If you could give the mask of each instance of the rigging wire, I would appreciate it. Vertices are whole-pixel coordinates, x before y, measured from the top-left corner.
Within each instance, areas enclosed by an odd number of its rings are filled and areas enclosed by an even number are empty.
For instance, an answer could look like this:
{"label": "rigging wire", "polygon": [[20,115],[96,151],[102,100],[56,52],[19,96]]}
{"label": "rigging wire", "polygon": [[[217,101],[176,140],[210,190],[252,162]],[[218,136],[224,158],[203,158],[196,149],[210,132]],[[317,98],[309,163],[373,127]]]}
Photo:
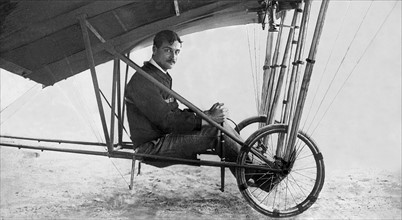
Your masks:
{"label": "rigging wire", "polygon": [[[315,91],[314,95],[312,99],[312,104],[311,104],[307,114],[306,119],[303,124],[302,129],[304,130],[311,112],[313,106],[316,100],[317,95],[320,88],[322,84],[323,77],[327,72],[327,68],[332,57],[334,52],[335,46],[337,44],[340,34],[342,31],[342,27],[345,27],[344,24],[346,20],[346,15],[348,14],[350,7],[351,0],[349,0],[347,7],[344,14],[342,18],[341,24],[338,31],[335,39],[331,49],[323,71],[322,72],[318,85]],[[313,118],[312,122],[314,120]]]}
{"label": "rigging wire", "polygon": [[38,85],[40,84],[36,84],[34,85],[26,91],[19,97],[17,98],[12,102],[8,105],[2,109],[1,109],[0,113],[1,113],[9,107],[13,105],[21,98],[26,95]]}
{"label": "rigging wire", "polygon": [[323,97],[322,98],[311,122],[307,129],[308,132],[310,128],[311,127],[313,122],[317,116],[318,113],[321,108],[322,105],[325,98],[327,97],[328,93],[334,82],[336,77],[337,77],[340,69],[349,53],[350,49],[352,45],[355,41],[357,36],[361,29],[362,25],[364,22],[372,6],[373,2],[373,0],[370,3],[369,7],[367,8],[363,17],[360,23],[359,24],[358,28],[349,44],[347,49],[338,67],[327,88]]}
{"label": "rigging wire", "polygon": [[[92,132],[96,138],[99,143],[104,142],[102,137],[98,129],[97,130],[95,125],[94,127],[95,121],[94,123],[93,119],[90,114],[88,114],[89,111],[87,105],[85,104],[90,102],[85,101],[85,96],[82,94],[73,81],[71,81],[71,87],[73,87],[72,91],[74,99],[77,103],[73,102],[73,100],[70,93],[66,93],[65,89],[60,86],[59,84],[55,84],[58,89],[62,92],[63,96],[67,98],[72,105],[74,110],[76,114],[80,116],[82,120],[87,121]],[[83,108],[83,111],[79,111],[77,104]]]}
{"label": "rigging wire", "polygon": [[[4,108],[0,111],[1,117],[2,115],[0,125],[4,124],[7,121],[26,105],[34,100],[41,90],[38,88],[40,88],[40,84],[35,84],[29,89],[11,103]],[[32,97],[28,99],[28,101],[21,103],[26,97]],[[14,106],[16,109],[13,111]],[[6,114],[10,111],[9,115]]]}
{"label": "rigging wire", "polygon": [[[112,112],[113,111],[113,115],[118,119],[118,118],[117,114],[112,110],[112,106],[109,101],[104,94],[101,89],[99,89],[100,93],[110,108]],[[126,135],[130,136],[127,131],[122,121],[118,120],[118,122],[123,128],[124,132],[125,130]]]}
{"label": "rigging wire", "polygon": [[250,61],[251,73],[253,81],[253,87],[255,95],[254,95],[256,106],[257,110],[258,109],[260,105],[259,99],[258,95],[259,96],[257,88],[259,86],[256,83],[256,77],[254,72],[253,63],[251,47],[250,42],[251,42],[250,38],[249,29],[246,25],[246,30],[248,43],[249,55]]}
{"label": "rigging wire", "polygon": [[[127,185],[130,186],[130,185],[120,170],[120,169],[116,164],[110,156],[109,159],[109,160],[120,176]],[[117,119],[119,117],[116,114],[114,109],[112,109],[112,107],[110,103],[102,91],[100,87],[99,90],[99,91],[102,96],[110,108],[110,110]],[[126,134],[130,137],[130,136],[124,126],[122,121],[118,120],[118,122],[123,128]],[[108,152],[108,148],[106,147],[104,148],[105,152]],[[128,72],[128,66],[126,67],[127,71],[125,72]],[[126,78],[127,80],[127,77]]]}
{"label": "rigging wire", "polygon": [[[121,177],[128,186],[130,185],[120,170],[114,162],[110,156],[109,159],[109,160],[117,171]],[[106,150],[107,152],[107,149]]]}
{"label": "rigging wire", "polygon": [[387,14],[387,15],[375,33],[375,34],[371,39],[364,51],[357,61],[339,89],[334,97],[331,101],[329,105],[322,116],[314,129],[312,130],[311,135],[313,134],[320,124],[320,123],[334,102],[336,98],[340,93],[340,92],[344,87],[346,83],[350,77],[354,72],[356,68],[362,59],[365,55],[372,44],[376,38],[382,28],[389,18],[393,11],[395,9],[398,2],[396,0],[392,8]]}

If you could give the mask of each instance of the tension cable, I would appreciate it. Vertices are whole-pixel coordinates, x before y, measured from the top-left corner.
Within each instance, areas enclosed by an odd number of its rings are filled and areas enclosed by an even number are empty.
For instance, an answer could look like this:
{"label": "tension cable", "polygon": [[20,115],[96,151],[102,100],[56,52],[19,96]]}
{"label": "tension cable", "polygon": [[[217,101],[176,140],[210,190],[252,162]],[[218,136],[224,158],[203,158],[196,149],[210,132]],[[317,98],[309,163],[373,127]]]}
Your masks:
{"label": "tension cable", "polygon": [[329,105],[320,119],[318,123],[311,133],[312,134],[313,134],[326,114],[340,92],[344,87],[346,83],[354,72],[356,68],[362,59],[365,55],[372,44],[376,38],[382,28],[389,18],[394,9],[395,9],[398,2],[396,0],[392,8],[387,14],[387,15],[377,30],[375,34],[372,38],[369,43],[366,47],[364,51],[357,61],[352,69],[349,73],[348,75],[334,97],[331,101]]}
{"label": "tension cable", "polygon": [[319,111],[320,110],[324,100],[327,96],[329,91],[333,84],[335,79],[338,75],[340,69],[349,53],[349,51],[352,45],[355,41],[358,33],[360,32],[363,23],[364,23],[366,16],[367,18],[368,13],[372,7],[373,1],[371,1],[369,6],[366,10],[364,15],[360,23],[359,24],[358,28],[349,44],[347,49],[339,65],[326,90],[324,96],[323,96],[311,122],[307,129],[307,131],[309,130]]}
{"label": "tension cable", "polygon": [[[302,127],[305,128],[307,121],[309,117],[314,103],[315,103],[317,95],[322,83],[323,77],[325,74],[326,73],[329,62],[331,59],[333,55],[334,50],[339,38],[340,34],[342,31],[342,27],[345,27],[344,24],[347,13],[348,14],[350,7],[350,1],[352,0],[349,0],[347,8],[342,18],[341,24],[338,31],[334,42],[332,45],[332,47],[325,66],[322,74],[321,75],[318,85],[313,97],[312,102],[308,111],[306,118]],[[314,117],[311,122],[312,123],[313,122],[315,117]]]}
{"label": "tension cable", "polygon": [[[0,125],[4,123],[19,111],[23,107],[34,100],[41,90],[40,89],[40,84],[35,84],[23,94],[7,106],[0,111],[1,117],[2,115]],[[29,98],[28,99],[28,100],[25,99]]]}

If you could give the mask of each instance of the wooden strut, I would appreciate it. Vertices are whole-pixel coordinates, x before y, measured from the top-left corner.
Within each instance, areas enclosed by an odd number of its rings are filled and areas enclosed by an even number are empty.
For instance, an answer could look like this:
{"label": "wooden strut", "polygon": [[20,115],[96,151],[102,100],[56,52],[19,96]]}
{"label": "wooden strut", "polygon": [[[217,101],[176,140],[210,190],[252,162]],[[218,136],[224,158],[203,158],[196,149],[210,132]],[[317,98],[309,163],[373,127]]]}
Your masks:
{"label": "wooden strut", "polygon": [[[278,32],[275,46],[270,68],[265,70],[264,73],[264,78],[266,78],[265,75],[268,75],[268,82],[265,84],[266,86],[263,90],[262,98],[261,103],[262,103],[261,110],[260,114],[267,115],[267,119],[266,124],[270,124],[272,123],[269,119],[270,112],[272,111],[271,106],[273,96],[274,88],[274,80],[275,82],[277,68],[274,67],[280,67],[278,66],[274,66],[277,64],[279,56],[281,44],[283,29],[281,28]],[[282,14],[281,25],[283,25],[284,19],[284,14]],[[271,33],[273,32],[268,32]]]}
{"label": "wooden strut", "polygon": [[[275,115],[278,104],[279,97],[282,90],[283,83],[286,70],[286,66],[285,66],[288,60],[290,55],[290,51],[294,37],[295,30],[294,29],[290,29],[288,35],[287,44],[286,42],[284,54],[282,58],[282,63],[277,81],[277,84],[275,88],[275,92],[273,98],[271,106],[270,104],[270,109],[267,120],[271,123],[273,122],[274,115]],[[296,25],[299,13],[295,10],[292,21],[291,25],[293,26]],[[284,15],[283,20],[285,17]]]}
{"label": "wooden strut", "polygon": [[300,65],[305,64],[301,60],[301,56],[302,56],[305,44],[305,41],[307,33],[307,25],[311,8],[311,2],[307,1],[304,6],[303,13],[300,26],[300,32],[298,38],[296,42],[296,49],[294,57],[294,61],[292,63],[293,67],[292,68],[291,77],[286,97],[287,102],[282,119],[281,118],[282,123],[286,124],[290,123],[290,119],[293,115],[293,111],[296,99],[296,91],[298,79],[301,71]]}
{"label": "wooden strut", "polygon": [[[310,1],[306,1],[304,5],[303,13],[302,18],[300,24],[300,30],[298,38],[294,57],[294,61],[292,63],[292,70],[290,78],[290,82],[288,88],[286,97],[287,103],[286,103],[283,115],[281,119],[282,123],[287,124],[291,127],[293,123],[291,119],[294,117],[297,98],[297,92],[296,88],[298,88],[300,75],[302,69],[300,65],[305,64],[301,60],[302,55],[305,47],[305,41],[307,33],[307,26],[309,19],[311,9],[311,5],[312,5]],[[277,153],[281,155],[281,158],[287,158],[286,153],[283,146],[289,146],[289,148],[293,148],[292,150],[293,152],[294,146],[288,145],[288,141],[290,136],[289,134],[285,139],[283,135],[280,140],[286,142],[278,149]]]}
{"label": "wooden strut", "polygon": [[[312,40],[312,45],[311,45],[304,74],[302,83],[299,94],[294,116],[289,127],[288,138],[288,146],[285,156],[285,161],[289,160],[291,155],[294,148],[294,144],[295,144],[300,122],[302,113],[306,98],[311,77],[314,65],[316,53],[317,53],[318,46],[324,25],[325,18],[329,3],[329,0],[323,0],[321,4],[320,10],[316,24],[315,31]],[[310,3],[310,0],[306,1]]]}
{"label": "wooden strut", "polygon": [[133,190],[134,181],[135,171],[135,167],[136,159],[135,154],[132,159],[132,166],[131,171],[130,182],[129,189],[132,190]]}
{"label": "wooden strut", "polygon": [[[225,134],[224,133],[220,131],[220,141],[219,146],[221,154],[221,161],[224,162],[225,162],[226,158],[225,148],[224,146],[225,142],[224,137]],[[223,192],[224,192],[225,178],[225,167],[223,166],[221,166],[221,186],[220,190]]]}
{"label": "wooden strut", "polygon": [[132,160],[135,155],[136,160],[145,159],[153,159],[158,160],[164,162],[171,162],[177,164],[183,164],[196,166],[231,167],[236,168],[257,169],[272,172],[278,173],[283,171],[280,169],[272,168],[267,166],[250,164],[241,165],[234,162],[226,162],[216,161],[202,160],[186,159],[153,155],[137,153],[130,152],[124,151],[113,151],[112,153],[101,151],[84,150],[76,149],[63,149],[54,147],[40,146],[34,146],[18,144],[6,143],[2,142],[0,145],[6,147],[10,147],[22,149],[28,149],[46,151],[50,151],[71,153],[84,154],[98,156],[105,156],[113,158],[126,159]]}
{"label": "wooden strut", "polygon": [[105,139],[108,149],[109,153],[113,151],[113,145],[109,137],[109,135],[106,122],[105,115],[100,95],[99,86],[96,73],[95,64],[90,42],[88,29],[86,23],[87,25],[86,15],[79,15],[78,18],[80,23],[81,29],[83,35],[83,39],[85,44],[86,52],[89,65],[95,93],[96,98],[98,106],[98,109],[100,117],[102,123],[102,127],[104,132]]}
{"label": "wooden strut", "polygon": [[[292,43],[294,39],[295,31],[293,28],[289,30],[287,42],[285,46],[285,49],[284,54],[282,58],[282,63],[277,81],[277,85],[276,86],[275,91],[267,120],[271,123],[272,123],[277,110],[279,99],[280,94],[281,94],[284,81],[284,77],[287,69],[285,65],[286,65],[289,59],[291,47],[292,47]],[[284,141],[283,142],[284,137],[282,135],[278,140],[276,154],[278,156],[282,155],[281,150],[282,152]],[[299,14],[297,10],[294,10],[291,26],[295,26],[297,22]],[[297,6],[300,7],[300,4]]]}
{"label": "wooden strut", "polygon": [[[303,53],[307,31],[307,25],[309,18],[311,6],[311,1],[306,1],[304,6],[302,18],[300,24],[300,30],[298,38],[295,52],[293,65],[292,69],[290,82],[288,86],[288,89],[286,97],[287,103],[286,103],[283,115],[280,121],[285,124],[291,123],[290,119],[293,117],[293,112],[295,104],[297,83],[300,73],[300,67],[299,65],[303,63],[298,61],[300,60]],[[275,154],[281,158],[285,158],[284,146],[288,146],[283,134],[278,142],[278,148]],[[297,10],[296,8],[295,13],[299,14],[300,8],[301,4],[299,4]]]}
{"label": "wooden strut", "polygon": [[75,141],[58,139],[49,139],[35,138],[21,137],[4,135],[0,135],[0,138],[14,139],[19,140],[32,141],[41,142],[45,142],[62,144],[73,144],[82,145],[99,146],[108,146],[104,143],[90,142],[79,141]]}
{"label": "wooden strut", "polygon": [[120,79],[121,81],[120,68],[120,59],[119,61],[118,59],[114,61],[117,62],[117,77],[116,81],[117,87],[117,109],[118,125],[118,140],[119,146],[123,141],[123,119],[122,115],[123,115],[122,109],[122,105],[121,100],[122,100],[121,93],[121,84]]}

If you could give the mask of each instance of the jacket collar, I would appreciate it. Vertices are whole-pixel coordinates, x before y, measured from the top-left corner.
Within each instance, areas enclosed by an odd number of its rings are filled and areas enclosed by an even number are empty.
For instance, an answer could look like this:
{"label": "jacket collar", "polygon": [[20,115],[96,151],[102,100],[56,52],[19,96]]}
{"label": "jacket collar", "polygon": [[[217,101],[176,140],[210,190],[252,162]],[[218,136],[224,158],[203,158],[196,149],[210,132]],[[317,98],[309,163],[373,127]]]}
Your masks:
{"label": "jacket collar", "polygon": [[162,67],[161,68],[159,64],[157,64],[157,63],[152,57],[149,62],[150,63],[156,67],[161,71],[166,74],[167,74],[167,70],[166,72]]}
{"label": "jacket collar", "polygon": [[172,79],[169,73],[167,72],[165,73],[161,71],[158,67],[154,65],[149,62],[145,61],[147,62],[144,62],[144,67],[147,68],[151,69],[153,70],[149,73],[155,77],[156,77],[160,79],[161,80],[165,80],[170,83]]}

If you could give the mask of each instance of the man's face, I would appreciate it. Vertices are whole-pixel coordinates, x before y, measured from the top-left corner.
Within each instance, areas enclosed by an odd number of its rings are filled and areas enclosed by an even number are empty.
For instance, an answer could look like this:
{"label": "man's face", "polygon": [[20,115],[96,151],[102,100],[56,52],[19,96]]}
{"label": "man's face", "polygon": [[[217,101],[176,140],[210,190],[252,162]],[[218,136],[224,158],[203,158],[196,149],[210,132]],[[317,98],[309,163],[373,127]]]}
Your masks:
{"label": "man's face", "polygon": [[155,44],[153,47],[153,58],[158,65],[165,70],[171,69],[173,67],[177,60],[177,58],[180,52],[181,47],[181,43],[177,41],[174,41],[173,44],[167,43],[169,42],[164,41],[162,45],[158,48],[156,48]]}

